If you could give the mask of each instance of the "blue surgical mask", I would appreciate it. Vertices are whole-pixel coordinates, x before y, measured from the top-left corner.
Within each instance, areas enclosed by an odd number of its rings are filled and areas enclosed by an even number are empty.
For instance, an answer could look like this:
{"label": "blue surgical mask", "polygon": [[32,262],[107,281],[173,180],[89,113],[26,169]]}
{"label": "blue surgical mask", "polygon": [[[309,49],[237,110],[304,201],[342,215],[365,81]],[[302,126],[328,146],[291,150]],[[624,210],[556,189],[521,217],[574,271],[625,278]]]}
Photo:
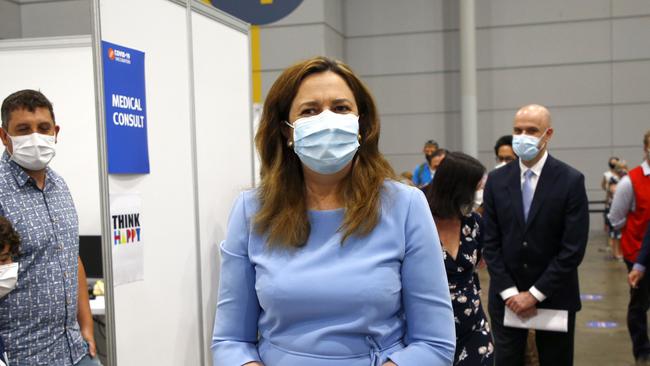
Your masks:
{"label": "blue surgical mask", "polygon": [[352,160],[358,149],[359,117],[353,114],[339,114],[326,110],[317,115],[298,119],[292,125],[285,121],[293,130],[293,149],[303,163],[312,170],[322,174],[332,174],[340,171]]}
{"label": "blue surgical mask", "polygon": [[515,153],[520,159],[524,161],[528,161],[532,160],[539,154],[540,148],[539,144],[542,138],[546,134],[547,130],[545,130],[542,136],[538,137],[522,134],[517,135],[513,135],[513,141],[512,146]]}

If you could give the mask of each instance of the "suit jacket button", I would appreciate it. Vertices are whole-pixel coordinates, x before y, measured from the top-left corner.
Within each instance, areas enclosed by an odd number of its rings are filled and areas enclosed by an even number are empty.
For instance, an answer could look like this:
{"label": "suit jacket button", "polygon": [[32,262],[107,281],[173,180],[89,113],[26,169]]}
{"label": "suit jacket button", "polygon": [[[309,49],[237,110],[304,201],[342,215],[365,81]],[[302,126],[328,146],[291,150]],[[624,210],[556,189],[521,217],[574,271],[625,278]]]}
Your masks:
{"label": "suit jacket button", "polygon": [[525,240],[523,243],[524,248],[525,247],[529,246],[528,245],[528,244]]}
{"label": "suit jacket button", "polygon": [[527,269],[528,268],[528,264],[526,263],[523,264],[524,269]]}

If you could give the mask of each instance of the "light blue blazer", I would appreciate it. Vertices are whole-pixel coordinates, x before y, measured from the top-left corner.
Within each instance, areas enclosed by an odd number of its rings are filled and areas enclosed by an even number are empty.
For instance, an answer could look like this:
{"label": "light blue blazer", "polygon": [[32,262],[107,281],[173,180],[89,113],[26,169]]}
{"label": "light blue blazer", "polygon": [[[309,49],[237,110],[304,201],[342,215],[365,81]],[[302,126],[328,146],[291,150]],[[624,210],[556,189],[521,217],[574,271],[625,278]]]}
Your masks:
{"label": "light blue blazer", "polygon": [[212,344],[214,366],[239,366],[252,361],[262,362],[266,366],[379,366],[389,359],[401,366],[432,366],[452,364],[455,346],[455,326],[440,242],[426,199],[420,190],[387,180],[381,196],[381,215],[378,225],[365,237],[351,237],[342,246],[340,229],[345,210],[309,211],[311,233],[305,246],[297,251],[271,250],[265,245],[265,236],[256,234],[251,224],[259,205],[255,190],[242,193],[236,202],[230,216],[226,239],[221,245],[221,269],[219,295]]}

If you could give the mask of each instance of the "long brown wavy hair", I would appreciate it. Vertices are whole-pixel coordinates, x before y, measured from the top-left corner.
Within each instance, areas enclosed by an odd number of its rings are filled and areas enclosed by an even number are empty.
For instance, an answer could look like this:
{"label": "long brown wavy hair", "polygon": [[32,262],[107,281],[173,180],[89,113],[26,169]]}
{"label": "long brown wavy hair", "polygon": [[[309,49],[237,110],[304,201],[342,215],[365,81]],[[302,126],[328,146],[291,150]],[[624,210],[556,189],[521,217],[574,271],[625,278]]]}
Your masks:
{"label": "long brown wavy hair", "polygon": [[364,236],[373,230],[379,220],[381,203],[380,198],[383,184],[386,179],[395,179],[395,175],[389,164],[379,151],[378,144],[380,133],[380,125],[374,101],[369,91],[348,66],[341,62],[324,57],[317,57],[292,65],[280,75],[271,88],[266,98],[259,128],[255,137],[255,143],[261,158],[261,182],[258,189],[260,208],[254,219],[254,226],[257,233],[268,235],[268,244],[272,247],[297,248],[302,246],[306,243],[310,233],[310,225],[308,220],[306,190],[301,162],[291,147],[287,145],[288,139],[282,132],[284,121],[288,121],[291,105],[304,79],[310,75],[331,71],[344,79],[354,95],[359,113],[360,146],[353,160],[352,168],[340,184],[338,193],[345,209],[344,220],[340,229],[343,233],[342,243],[351,235]]}

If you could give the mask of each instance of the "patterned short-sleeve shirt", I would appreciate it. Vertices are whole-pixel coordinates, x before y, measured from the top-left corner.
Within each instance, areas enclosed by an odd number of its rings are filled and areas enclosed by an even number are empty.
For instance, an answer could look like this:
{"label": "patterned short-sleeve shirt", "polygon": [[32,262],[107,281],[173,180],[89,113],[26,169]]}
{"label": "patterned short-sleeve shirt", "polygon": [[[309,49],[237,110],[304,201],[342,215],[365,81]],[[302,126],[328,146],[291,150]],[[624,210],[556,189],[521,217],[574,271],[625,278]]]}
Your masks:
{"label": "patterned short-sleeve shirt", "polygon": [[17,259],[19,265],[17,287],[0,300],[0,335],[3,339],[11,366],[64,366],[73,365],[87,354],[87,346],[81,335],[77,320],[78,226],[78,219],[72,198],[64,180],[48,167],[44,189],[40,190],[32,179],[5,152],[0,160],[0,213],[10,221],[21,238],[20,254]]}

